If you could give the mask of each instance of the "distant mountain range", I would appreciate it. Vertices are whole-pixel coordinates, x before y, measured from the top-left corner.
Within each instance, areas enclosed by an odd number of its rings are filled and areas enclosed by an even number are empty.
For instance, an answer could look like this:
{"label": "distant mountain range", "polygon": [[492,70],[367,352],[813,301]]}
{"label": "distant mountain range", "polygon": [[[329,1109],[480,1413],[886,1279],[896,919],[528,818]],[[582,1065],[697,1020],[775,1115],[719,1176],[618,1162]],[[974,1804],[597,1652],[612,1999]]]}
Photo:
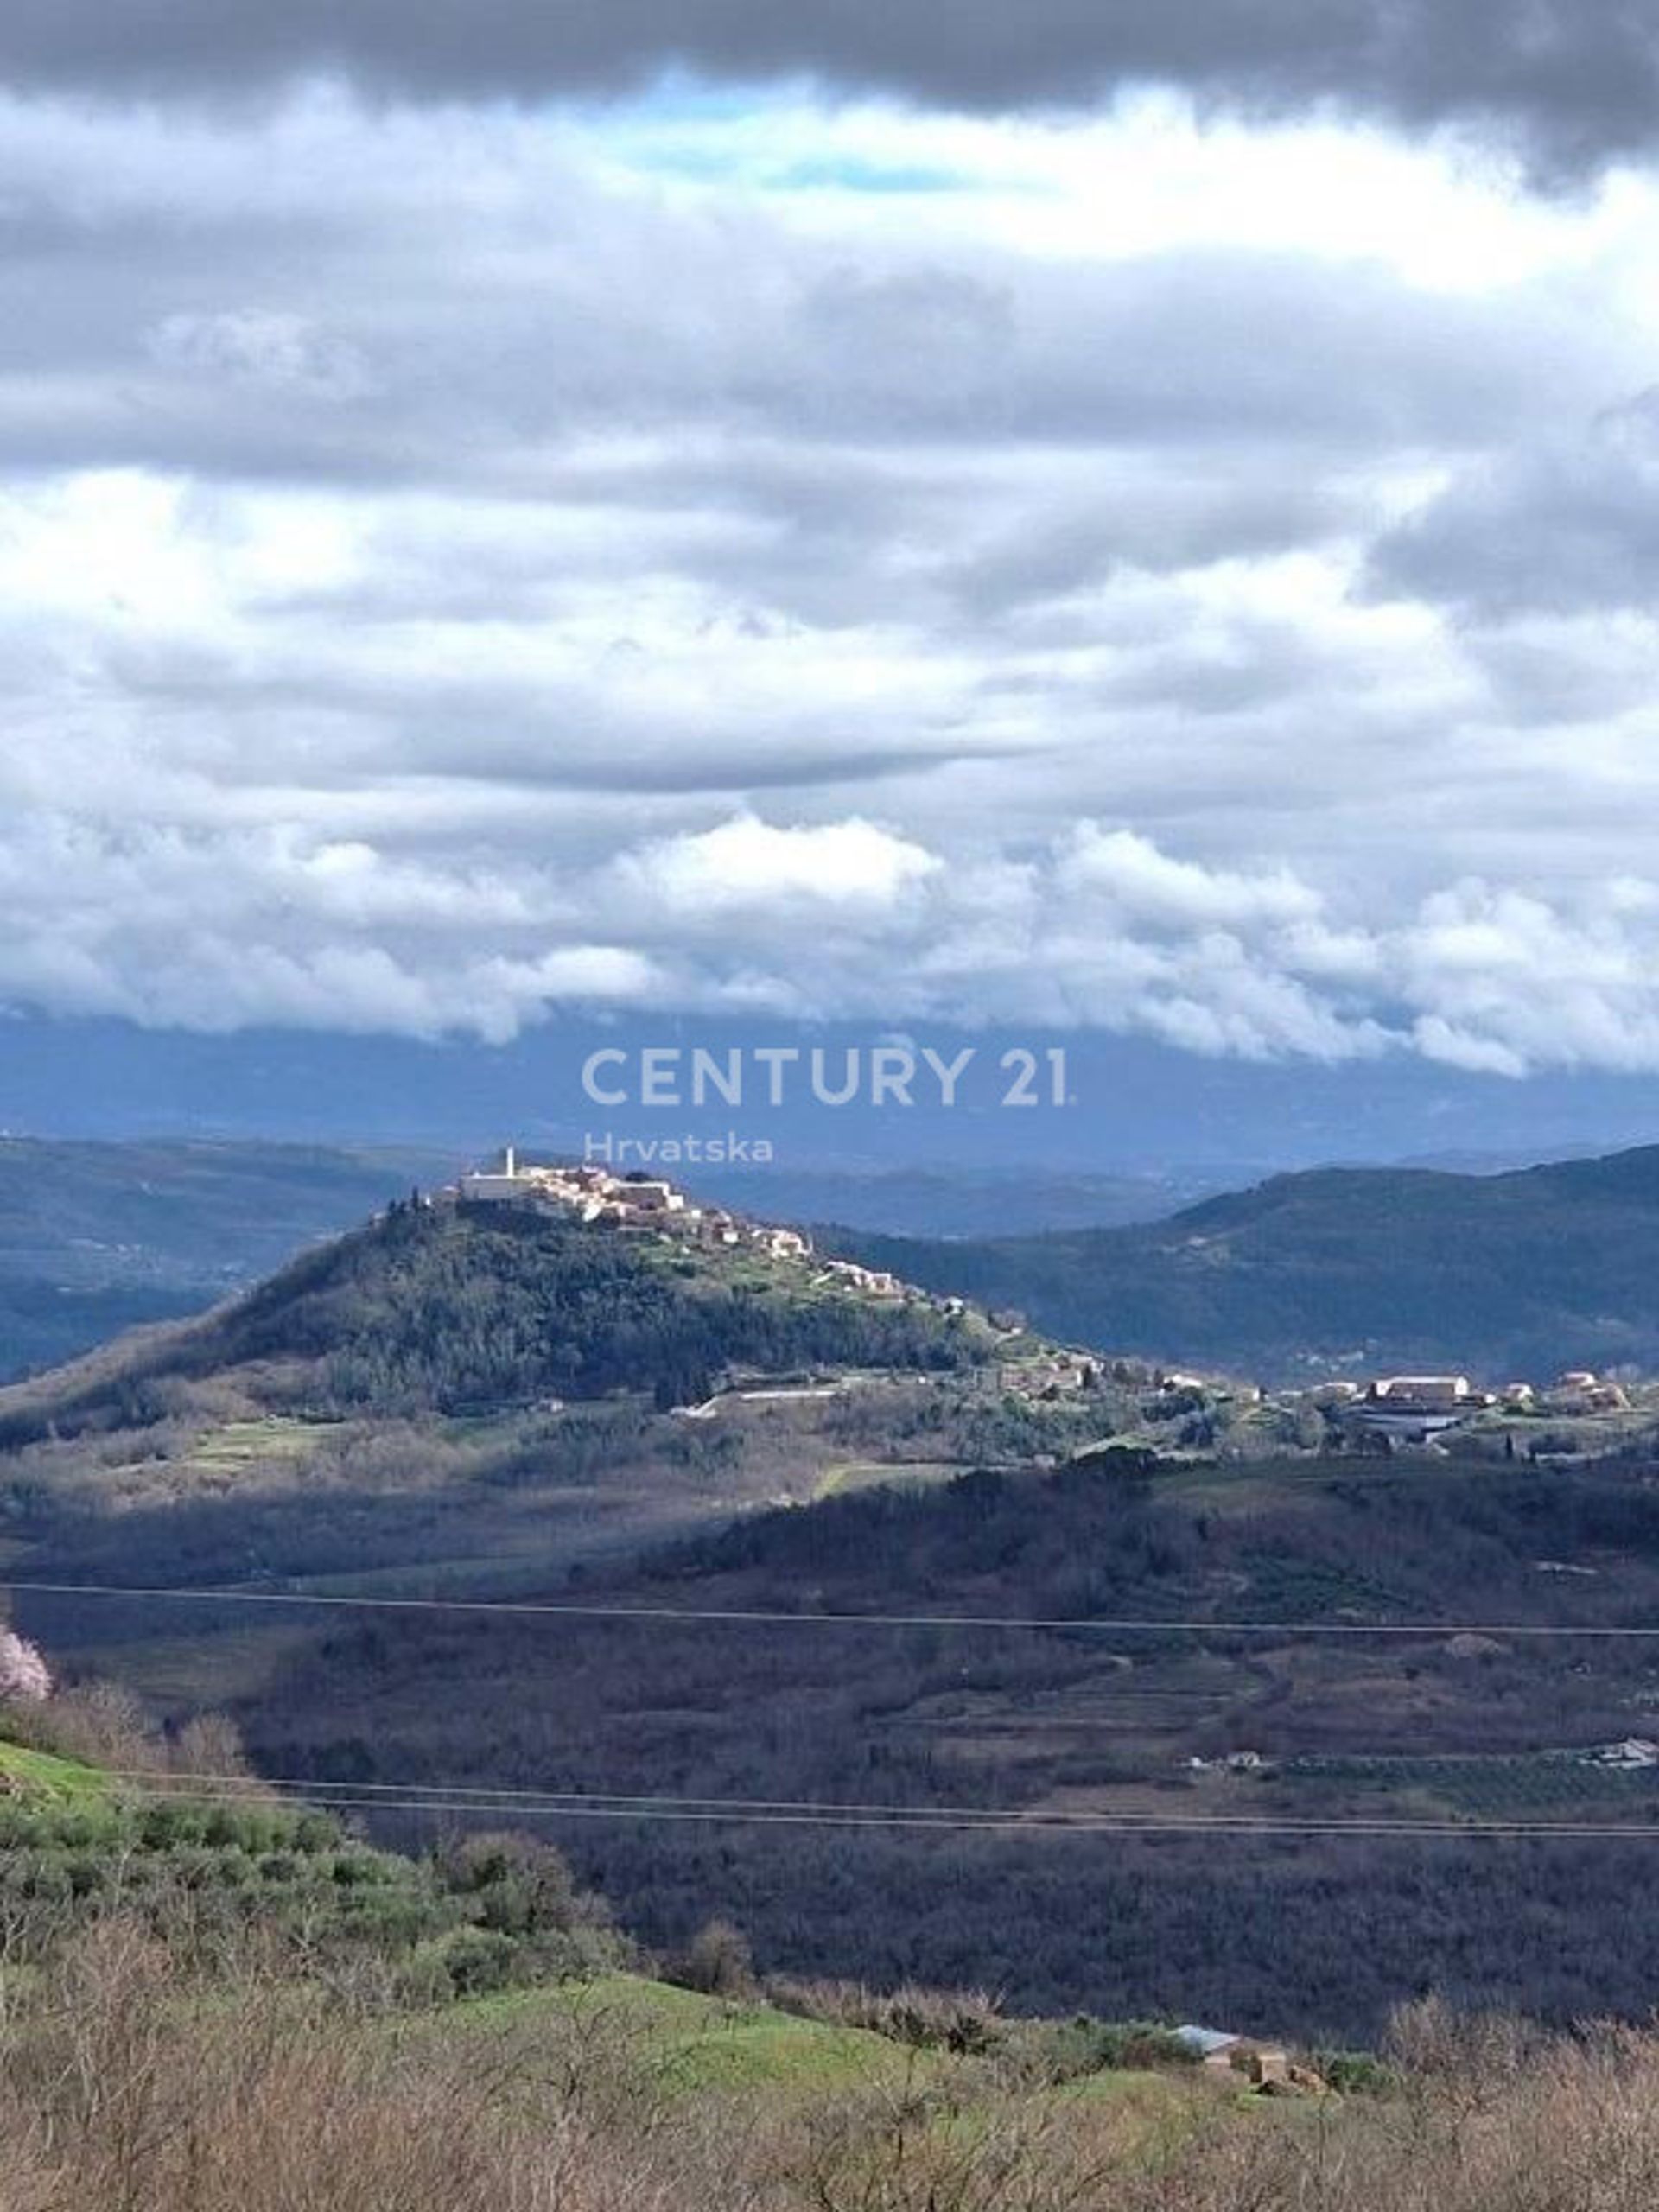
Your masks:
{"label": "distant mountain range", "polygon": [[242,1138],[350,1148],[401,1144],[471,1153],[516,1138],[525,1146],[579,1153],[588,1136],[639,1139],[738,1130],[771,1142],[779,1170],[843,1173],[928,1168],[1186,1179],[1174,1201],[1274,1173],[1334,1161],[1498,1166],[1646,1141],[1659,1125],[1659,1082],[1651,1076],[1546,1070],[1522,1082],[1431,1063],[1408,1052],[1339,1063],[1208,1058],[1153,1039],[1088,1030],[969,1033],[929,1022],[914,1039],[947,1058],[970,1048],[983,1074],[1008,1044],[1065,1051],[1070,1104],[1021,1113],[1001,1107],[1000,1083],[970,1084],[949,1110],[924,1089],[912,1106],[876,1105],[867,1096],[832,1108],[792,1094],[779,1107],[752,1091],[741,1110],[680,1114],[639,1103],[600,1108],[583,1089],[582,1067],[596,1047],[620,1048],[636,1070],[644,1047],[707,1048],[716,1055],[779,1046],[831,1054],[878,1042],[869,1025],[652,1015],[559,1018],[499,1046],[283,1030],[206,1034],[149,1030],[119,1021],[8,1015],[0,1020],[0,1129],[60,1139]]}
{"label": "distant mountain range", "polygon": [[696,1173],[697,1185],[711,1197],[761,1218],[787,1222],[832,1221],[868,1231],[933,1239],[956,1239],[1115,1225],[1158,1219],[1224,1186],[1224,1179],[1192,1171],[1135,1176],[988,1168],[798,1169],[779,1166]]}
{"label": "distant mountain range", "polygon": [[259,1142],[60,1142],[0,1136],[0,1380],[72,1357],[135,1324],[194,1312],[276,1268],[304,1243],[348,1227],[402,1192],[454,1170],[451,1156],[428,1150],[347,1148]]}
{"label": "distant mountain range", "polygon": [[1363,1368],[1452,1367],[1502,1381],[1575,1366],[1659,1365],[1659,1147],[1490,1175],[1390,1169],[1325,1170],[1279,1176],[1243,1192],[1210,1198],[1154,1224],[948,1243],[848,1232],[835,1237],[839,1249],[917,1281],[1022,1311],[1038,1326],[1063,1338],[1116,1351],[1246,1370],[1273,1380]]}

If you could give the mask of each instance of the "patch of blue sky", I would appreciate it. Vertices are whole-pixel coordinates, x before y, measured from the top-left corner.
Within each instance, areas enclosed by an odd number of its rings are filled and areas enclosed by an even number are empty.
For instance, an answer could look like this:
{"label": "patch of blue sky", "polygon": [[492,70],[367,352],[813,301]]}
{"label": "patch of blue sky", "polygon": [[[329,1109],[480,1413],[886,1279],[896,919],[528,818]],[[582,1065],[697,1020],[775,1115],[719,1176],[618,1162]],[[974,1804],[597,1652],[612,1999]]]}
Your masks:
{"label": "patch of blue sky", "polygon": [[779,188],[798,190],[832,190],[882,194],[941,194],[977,190],[982,181],[963,170],[921,163],[890,163],[848,153],[810,156],[785,163],[773,171],[769,181]]}
{"label": "patch of blue sky", "polygon": [[609,98],[580,97],[563,104],[613,127],[645,132],[720,124],[744,126],[798,112],[816,104],[814,88],[807,79],[770,83],[763,86],[705,80],[682,68],[670,68],[635,89]]}
{"label": "patch of blue sky", "polygon": [[853,143],[874,124],[884,140],[907,129],[907,118],[882,111],[830,102],[807,80],[747,88],[709,84],[676,70],[623,99],[577,104],[576,113],[602,154],[637,173],[702,185],[725,185],[767,192],[884,196],[950,194],[982,190],[985,180],[970,164],[906,156],[901,146],[890,156],[883,148]]}
{"label": "patch of blue sky", "polygon": [[850,154],[771,156],[753,143],[680,141],[627,149],[628,165],[642,171],[702,183],[734,183],[774,192],[883,195],[934,195],[970,192],[982,188],[982,181],[968,173],[921,164],[889,163]]}

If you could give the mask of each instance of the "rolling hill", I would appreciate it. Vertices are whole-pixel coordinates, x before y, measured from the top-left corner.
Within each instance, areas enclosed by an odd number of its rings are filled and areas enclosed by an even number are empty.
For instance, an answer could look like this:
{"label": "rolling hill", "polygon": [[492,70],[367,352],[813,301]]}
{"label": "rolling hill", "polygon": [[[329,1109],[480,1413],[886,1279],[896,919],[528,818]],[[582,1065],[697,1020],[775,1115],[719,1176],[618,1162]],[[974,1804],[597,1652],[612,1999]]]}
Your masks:
{"label": "rolling hill", "polygon": [[[391,1199],[449,1181],[468,1156],[468,1148],[313,1145],[245,1139],[108,1141],[58,1141],[0,1135],[0,1383],[70,1359],[133,1325],[188,1315],[260,1279],[315,1240],[340,1233]],[[702,1196],[772,1219],[836,1219],[867,1231],[936,1237],[1058,1230],[1152,1219],[1217,1186],[1214,1176],[1046,1173],[944,1167],[927,1169],[713,1168],[699,1179]]]}
{"label": "rolling hill", "polygon": [[1208,1199],[1158,1224],[950,1243],[843,1233],[838,1247],[914,1281],[1018,1310],[1059,1338],[1141,1356],[1230,1367],[1278,1380],[1352,1368],[1463,1367],[1497,1381],[1576,1366],[1659,1366],[1659,1146],[1489,1176],[1386,1169],[1325,1170],[1279,1176],[1244,1192]]}
{"label": "rolling hill", "polygon": [[192,1385],[233,1389],[253,1409],[315,1418],[485,1412],[551,1398],[598,1399],[619,1392],[645,1392],[666,1406],[708,1396],[720,1374],[735,1368],[773,1375],[825,1363],[908,1371],[964,1369],[988,1357],[995,1338],[979,1318],[919,1298],[880,1299],[753,1248],[698,1249],[679,1241],[526,1210],[396,1202],[366,1226],[307,1251],[255,1289],[191,1320],[137,1332],[81,1361],[0,1394],[0,1444],[159,1421],[187,1412]]}
{"label": "rolling hill", "polygon": [[[1651,1621],[1659,1586],[1659,1490],[1649,1460],[1586,1470],[1349,1459],[1135,1473],[1083,1464],[871,1490],[738,1519],[636,1569],[583,1576],[580,1602],[646,1618],[340,1619],[285,1653],[235,1709],[265,1770],[373,1782],[428,1770],[477,1787],[624,1794],[641,1817],[553,1819],[552,1832],[651,1941],[674,1940],[708,1908],[738,1917],[768,1963],[793,1971],[988,1986],[1033,2010],[1157,2008],[1186,2018],[1271,2017],[1308,2034],[1374,2035],[1394,2004],[1435,1988],[1454,1999],[1577,2018],[1649,2012],[1659,1979],[1659,1936],[1646,1910],[1659,1764],[1609,1763],[1603,1748],[1653,1734],[1659,1671],[1650,1644],[1569,1633]],[[689,1827],[651,1817],[657,1796],[706,1808]],[[75,1600],[37,1605],[43,1634],[68,1630]],[[788,1817],[789,1807],[843,1808],[844,1826]],[[731,1801],[774,1808],[778,1819],[716,1817]],[[1407,1637],[1366,1631],[1386,1622],[1421,1624]]]}
{"label": "rolling hill", "polygon": [[[0,1390],[0,1522],[13,1572],[86,1581],[235,1586],[251,1581],[483,1592],[542,1586],[751,1511],[895,1479],[934,1483],[975,1466],[1108,1439],[1135,1417],[1135,1394],[1105,1382],[1042,1404],[995,1388],[1023,1358],[1039,1382],[1057,1362],[1050,1347],[994,1329],[972,1309],[840,1278],[761,1235],[710,1243],[529,1208],[398,1202],[361,1229],[307,1251],[256,1288],[191,1319],[137,1330],[69,1365]],[[114,1610],[83,1624],[95,1644],[123,1646],[122,1678],[212,1694],[267,1663],[271,1639],[198,1640],[155,1641],[156,1621]]]}
{"label": "rolling hill", "polygon": [[[142,1323],[180,1319],[260,1280],[308,1244],[340,1233],[410,1190],[448,1184],[469,1154],[412,1146],[325,1146],[229,1139],[99,1143],[0,1135],[0,1384],[70,1359]],[[774,1221],[844,1221],[865,1230],[921,1236],[976,1236],[1152,1219],[1214,1187],[1214,1179],[976,1170],[711,1169],[698,1180],[702,1196]]]}

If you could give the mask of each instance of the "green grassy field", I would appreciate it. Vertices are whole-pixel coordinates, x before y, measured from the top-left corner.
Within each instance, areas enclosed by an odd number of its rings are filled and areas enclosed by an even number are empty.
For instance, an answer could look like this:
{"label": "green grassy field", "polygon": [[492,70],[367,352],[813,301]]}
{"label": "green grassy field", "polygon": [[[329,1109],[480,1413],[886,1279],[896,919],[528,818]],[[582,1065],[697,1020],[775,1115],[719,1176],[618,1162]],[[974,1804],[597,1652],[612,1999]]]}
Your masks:
{"label": "green grassy field", "polygon": [[185,1464],[197,1469],[237,1472],[271,1461],[301,1461],[310,1455],[331,1426],[277,1415],[268,1415],[262,1418],[230,1421],[207,1433],[186,1456]]}
{"label": "green grassy field", "polygon": [[[954,2083],[952,2102],[966,2095],[954,2124],[971,2124],[976,2095],[990,2096],[997,2076],[993,2069],[970,2094],[969,2075],[939,2050],[912,2048],[873,2031],[805,2018],[758,1999],[736,2000],[706,1995],[630,1973],[461,2001],[397,2030],[404,2042],[505,2036],[534,2048],[539,2042],[626,2056],[670,2100],[722,2096],[787,2101],[790,2106],[871,2094],[921,2096]],[[1255,2102],[1246,2088],[1195,2070],[1108,2067],[1051,2089],[1052,2100],[1110,2103],[1133,2123],[1163,2127],[1222,2103]]]}
{"label": "green grassy field", "polygon": [[608,2030],[646,2060],[665,2087],[678,2091],[772,2088],[824,2091],[899,2082],[914,2067],[915,2055],[876,2032],[804,2018],[760,2001],[736,2001],[702,1994],[632,1974],[616,1974],[588,1982],[507,1992],[450,2005],[424,2025],[438,2025],[445,2036],[572,2025]]}
{"label": "green grassy field", "polygon": [[0,1741],[0,1777],[3,1777],[9,1792],[30,1802],[61,1803],[90,1802],[109,1797],[112,1787],[109,1777],[93,1766]]}

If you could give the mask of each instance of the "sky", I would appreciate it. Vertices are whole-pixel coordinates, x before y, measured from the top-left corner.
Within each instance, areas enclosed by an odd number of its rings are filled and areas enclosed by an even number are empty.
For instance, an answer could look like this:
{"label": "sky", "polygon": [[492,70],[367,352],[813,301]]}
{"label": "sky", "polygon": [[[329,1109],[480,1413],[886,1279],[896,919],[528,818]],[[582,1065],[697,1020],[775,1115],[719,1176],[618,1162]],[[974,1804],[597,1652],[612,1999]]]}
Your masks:
{"label": "sky", "polygon": [[1496,1077],[1659,1071],[1659,15],[1615,1],[1029,0],[1018,10],[902,0],[613,0],[605,8],[440,0],[7,0],[0,60],[0,1007],[202,1033],[272,1029],[504,1044],[573,1014],[1094,1031],[1221,1060],[1427,1066]]}

